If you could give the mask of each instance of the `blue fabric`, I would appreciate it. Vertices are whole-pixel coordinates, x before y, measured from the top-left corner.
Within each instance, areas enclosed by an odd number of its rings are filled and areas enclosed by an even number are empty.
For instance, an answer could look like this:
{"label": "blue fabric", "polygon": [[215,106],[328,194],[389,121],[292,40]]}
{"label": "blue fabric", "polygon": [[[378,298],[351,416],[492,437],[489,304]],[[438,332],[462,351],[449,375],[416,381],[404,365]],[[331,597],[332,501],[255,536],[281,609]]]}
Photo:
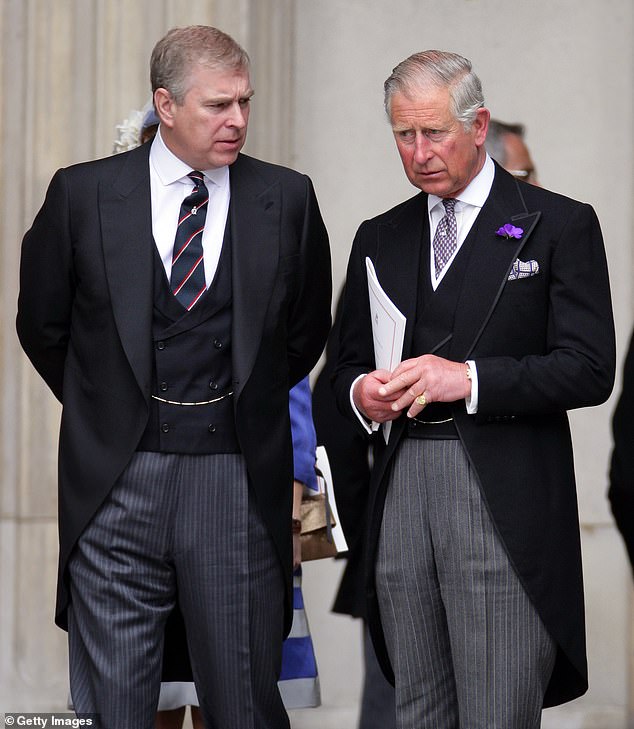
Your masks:
{"label": "blue fabric", "polygon": [[303,610],[304,608],[303,597],[301,589],[301,586],[294,586],[293,591],[293,610]]}
{"label": "blue fabric", "polygon": [[304,708],[320,706],[321,701],[320,688],[316,660],[308,622],[304,608],[301,588],[302,570],[299,566],[293,574],[294,599],[293,623],[289,637],[284,641],[282,649],[282,666],[278,684],[286,708]]}
{"label": "blue fabric", "polygon": [[294,478],[316,492],[318,488],[315,467],[316,435],[312,418],[311,399],[311,392],[307,376],[289,391],[289,408],[291,424],[294,464]]}
{"label": "blue fabric", "polygon": [[312,642],[310,636],[287,638],[284,642],[283,647],[282,664],[282,668],[279,680],[281,681],[298,678],[314,678],[317,674],[317,669]]}

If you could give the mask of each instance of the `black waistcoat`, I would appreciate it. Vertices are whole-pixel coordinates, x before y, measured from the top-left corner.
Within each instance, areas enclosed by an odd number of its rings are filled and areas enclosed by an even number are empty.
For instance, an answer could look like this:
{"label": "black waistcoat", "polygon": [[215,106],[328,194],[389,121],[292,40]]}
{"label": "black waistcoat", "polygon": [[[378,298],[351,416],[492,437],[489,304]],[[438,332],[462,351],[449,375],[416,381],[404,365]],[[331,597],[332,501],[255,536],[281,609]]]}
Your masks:
{"label": "black waistcoat", "polygon": [[[179,403],[208,402],[227,394],[232,388],[231,345],[232,301],[231,272],[231,238],[227,227],[218,267],[212,284],[191,311],[187,312],[173,296],[158,252],[155,247],[154,270],[153,343],[154,347],[153,384],[153,396]],[[204,405],[176,405],[152,398],[148,423],[137,449],[142,450],[191,454],[230,453],[240,452],[235,429],[235,422],[232,395]]]}
{"label": "black waistcoat", "polygon": [[[419,356],[426,353],[432,353],[440,357],[447,357],[454,325],[454,315],[465,276],[468,275],[469,262],[476,236],[477,218],[472,228],[435,292],[432,286],[429,267],[431,242],[428,223],[424,226],[421,250],[421,273],[417,299],[417,309],[412,342],[412,356]],[[431,403],[413,420],[408,423],[408,436],[420,438],[458,438],[453,422],[438,422],[452,419],[452,410],[456,407],[456,403]],[[426,423],[433,422],[433,425],[421,424],[421,420]],[[460,406],[465,407],[461,401]]]}

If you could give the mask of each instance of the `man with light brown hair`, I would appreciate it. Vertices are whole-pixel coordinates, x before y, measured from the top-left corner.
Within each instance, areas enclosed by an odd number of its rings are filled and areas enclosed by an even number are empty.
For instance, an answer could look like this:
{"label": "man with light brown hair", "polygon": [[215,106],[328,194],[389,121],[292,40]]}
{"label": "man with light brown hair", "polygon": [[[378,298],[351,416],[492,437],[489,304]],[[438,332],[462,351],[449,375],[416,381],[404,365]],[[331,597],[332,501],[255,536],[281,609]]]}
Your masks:
{"label": "man with light brown hair", "polygon": [[282,641],[291,621],[293,463],[288,398],[289,388],[307,375],[321,353],[330,323],[330,266],[328,241],[311,182],[306,176],[240,154],[246,138],[252,91],[247,54],[233,39],[215,28],[196,26],[171,30],[154,48],[151,65],[153,101],[160,124],[155,139],[132,151],[57,171],[43,206],[23,241],[17,328],[25,352],[63,406],[59,450],[59,515],[60,555],[56,622],[69,631],[71,695],[78,714],[97,714],[94,725],[106,729],[152,729],[158,700],[165,621],[178,600],[186,627],[195,683],[206,726],[227,729],[282,729],[289,724],[277,687]]}

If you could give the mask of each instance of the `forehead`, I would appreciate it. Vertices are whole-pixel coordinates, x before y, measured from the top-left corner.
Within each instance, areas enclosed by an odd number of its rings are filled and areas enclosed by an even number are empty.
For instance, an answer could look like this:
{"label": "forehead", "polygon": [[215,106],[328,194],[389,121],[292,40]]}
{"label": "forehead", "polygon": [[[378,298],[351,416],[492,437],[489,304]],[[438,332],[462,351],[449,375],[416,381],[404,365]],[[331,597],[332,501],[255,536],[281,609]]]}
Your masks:
{"label": "forehead", "polygon": [[445,126],[456,122],[451,109],[451,98],[448,88],[431,86],[417,87],[393,94],[390,105],[390,116],[392,125],[395,129],[404,126],[418,128],[434,128],[440,125]]}
{"label": "forehead", "polygon": [[198,63],[191,67],[188,77],[188,94],[192,92],[197,96],[222,97],[226,96],[231,97],[247,95],[252,93],[248,68],[213,67],[202,63]]}

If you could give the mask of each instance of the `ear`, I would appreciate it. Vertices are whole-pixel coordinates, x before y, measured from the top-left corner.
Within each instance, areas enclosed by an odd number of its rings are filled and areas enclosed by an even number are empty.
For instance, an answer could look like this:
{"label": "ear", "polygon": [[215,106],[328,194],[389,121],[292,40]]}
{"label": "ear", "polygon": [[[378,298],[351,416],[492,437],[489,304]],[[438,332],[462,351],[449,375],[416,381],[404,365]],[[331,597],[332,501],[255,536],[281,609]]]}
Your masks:
{"label": "ear", "polygon": [[473,123],[472,128],[475,134],[475,144],[479,147],[484,145],[487,133],[490,117],[490,111],[485,108],[479,108],[476,113],[476,117]]}
{"label": "ear", "polygon": [[164,88],[158,88],[154,93],[153,99],[156,112],[160,120],[161,124],[169,128],[173,126],[174,107],[175,103],[170,93]]}

